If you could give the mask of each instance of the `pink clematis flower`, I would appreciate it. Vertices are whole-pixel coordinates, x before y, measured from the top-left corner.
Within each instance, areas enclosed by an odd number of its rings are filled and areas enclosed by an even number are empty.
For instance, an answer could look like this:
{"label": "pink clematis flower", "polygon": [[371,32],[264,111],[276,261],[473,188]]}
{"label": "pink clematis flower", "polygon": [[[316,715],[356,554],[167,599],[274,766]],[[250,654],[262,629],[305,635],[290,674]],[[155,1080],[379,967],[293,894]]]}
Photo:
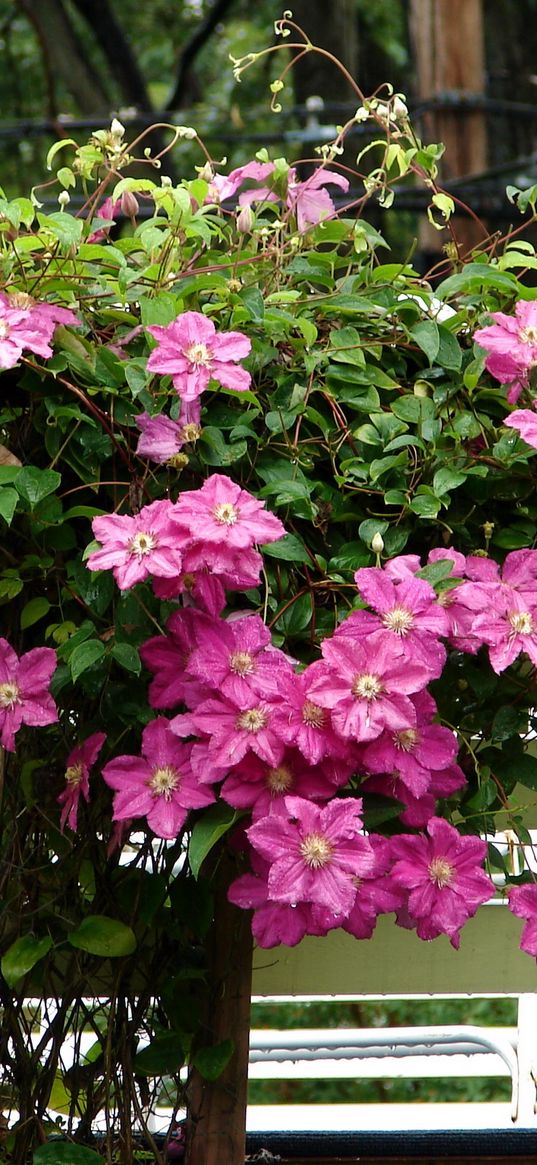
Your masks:
{"label": "pink clematis flower", "polygon": [[332,199],[324,187],[331,185],[335,185],[345,192],[349,190],[349,182],[344,176],[336,172],[320,167],[309,177],[304,181],[299,181],[293,167],[289,172],[287,206],[296,216],[299,233],[307,230],[309,226],[315,225],[335,213],[335,207]]}
{"label": "pink clematis flower", "polygon": [[453,731],[438,724],[430,723],[436,711],[434,700],[424,691],[410,698],[416,710],[415,719],[405,728],[393,731],[385,731],[365,748],[363,754],[363,765],[368,772],[377,774],[396,774],[414,797],[418,797],[429,790],[431,771],[446,768],[453,763],[458,750],[458,741]]}
{"label": "pink clematis flower", "polygon": [[356,895],[351,911],[339,921],[344,930],[360,939],[369,939],[375,930],[378,915],[398,910],[404,900],[404,891],[394,883],[390,876],[391,859],[389,842],[381,836],[374,834],[368,838],[372,849],[374,864],[372,869],[368,874],[356,879]]}
{"label": "pink clematis flower", "polygon": [[10,296],[0,292],[0,368],[7,369],[15,366],[24,351],[29,351],[45,358],[51,357],[53,353],[50,343],[58,324],[77,325],[81,322],[72,311],[54,304],[36,301],[24,292],[14,292]]}
{"label": "pink clematis flower", "polygon": [[333,727],[343,736],[360,742],[372,740],[384,730],[395,731],[406,728],[415,723],[416,714],[414,706],[408,696],[424,688],[432,674],[422,661],[408,659],[385,631],[381,630],[357,639],[350,635],[337,635],[322,642],[324,665],[308,688],[309,699],[331,710]]}
{"label": "pink clematis flower", "polygon": [[259,182],[264,181],[273,173],[275,168],[272,162],[263,163],[252,161],[240,167],[235,168],[227,175],[214,174],[209,185],[206,202],[214,201],[220,203],[234,196],[238,189],[248,180]]}
{"label": "pink clematis flower", "polygon": [[185,822],[189,809],[203,808],[214,801],[214,793],[205,785],[201,785],[192,772],[190,764],[190,746],[178,740],[171,730],[169,720],[160,716],[143,730],[141,756],[126,755],[117,757],[104,766],[102,774],[107,784],[114,790],[113,821],[122,821],[146,816],[148,825],[157,836],[169,840],[176,838]]}
{"label": "pink clematis flower", "polygon": [[284,797],[283,806],[255,823],[246,831],[250,843],[270,865],[268,876],[268,895],[271,900],[291,904],[311,902],[327,908],[335,914],[347,914],[352,907],[356,894],[356,878],[367,875],[374,867],[373,851],[369,841],[362,833],[361,800],[352,798],[333,799],[323,807],[314,805],[300,797]]}
{"label": "pink clematis flower", "polygon": [[537,957],[537,884],[529,883],[510,887],[508,905],[513,914],[526,920],[522,933],[520,948],[527,953]]}
{"label": "pink clematis flower", "polygon": [[[188,720],[194,732],[207,738],[209,745],[205,759],[207,780],[218,780],[224,771],[239,763],[247,755],[254,754],[272,767],[278,766],[283,756],[284,746],[274,729],[272,721],[273,704],[252,694],[242,705],[227,699],[212,697],[199,704],[192,712]],[[182,734],[187,718],[178,715],[172,722],[172,727]]]}
{"label": "pink clematis flower", "polygon": [[66,823],[72,831],[76,831],[80,797],[83,796],[87,803],[89,799],[89,780],[90,772],[106,739],[106,734],[98,732],[91,735],[83,742],[79,744],[69,753],[66,763],[65,780],[66,784],[64,789],[57,799],[58,803],[63,806],[60,819],[60,828],[63,833]]}
{"label": "pink clematis flower", "polygon": [[179,423],[164,415],[151,416],[147,413],[137,415],[134,419],[141,431],[136,450],[136,454],[154,461],[159,464],[164,464],[172,459],[182,448],[185,442],[184,427]]}
{"label": "pink clematis flower", "polygon": [[277,766],[271,766],[254,756],[248,755],[236,766],[225,780],[221,790],[221,797],[236,808],[251,809],[253,820],[267,815],[281,804],[284,797],[292,794],[313,801],[328,801],[334,794],[334,785],[331,772],[326,773],[322,765],[309,766],[299,752],[288,748]]}
{"label": "pink clematis flower", "polygon": [[511,414],[504,418],[504,425],[512,428],[518,431],[523,440],[531,447],[537,448],[537,411],[529,409],[514,410]]}
{"label": "pink clematis flower", "polygon": [[231,620],[219,620],[200,629],[197,646],[187,662],[187,671],[199,679],[208,690],[219,692],[240,706],[251,701],[252,695],[267,697],[278,695],[281,681],[290,667],[284,654],[271,646],[270,632],[259,615],[252,614]]}
{"label": "pink clematis flower", "polygon": [[472,633],[480,642],[488,645],[491,666],[498,675],[502,672],[524,651],[537,666],[537,606],[528,604],[515,590],[510,591],[497,585],[489,596],[487,608],[475,617],[472,627]]}
{"label": "pink clematis flower", "polygon": [[187,672],[188,661],[197,644],[203,629],[212,626],[212,621],[205,613],[190,607],[172,612],[166,626],[166,635],[156,635],[140,646],[140,655],[145,667],[155,675],[149,689],[148,697],[151,707],[160,709],[171,708],[180,703],[185,703],[190,707],[194,707],[209,694],[207,688]]}
{"label": "pink clematis flower", "polygon": [[457,830],[442,818],[433,817],[427,827],[427,836],[400,835],[390,840],[392,856],[395,860],[391,873],[394,882],[408,891],[407,910],[411,925],[415,925],[418,936],[423,939],[432,939],[443,933],[448,935],[453,946],[458,949],[460,941],[460,930],[467,920],[476,913],[478,907],[494,894],[494,884],[481,867],[487,852],[486,843],[478,838],[459,835]]}
{"label": "pink clematis flower", "polygon": [[252,548],[254,544],[276,541],[285,534],[285,529],[277,517],[265,509],[265,505],[224,475],[213,473],[199,490],[182,492],[174,509],[174,521],[188,538],[223,549],[228,555],[230,551],[242,551]]}
{"label": "pink clematis flower", "polygon": [[[275,709],[275,722],[278,732],[287,743],[295,745],[311,765],[330,758],[336,758],[340,761],[349,761],[348,776],[353,759],[349,742],[336,733],[332,724],[330,712],[312,699],[309,692],[310,686],[317,675],[323,672],[323,666],[320,660],[308,666],[303,673],[297,673],[290,670],[281,677],[279,690],[282,703]],[[336,783],[344,783],[346,778]]]}
{"label": "pink clematis flower", "polygon": [[109,232],[121,210],[122,202],[121,198],[113,200],[109,195],[102,203],[98,209],[95,217],[103,221],[103,225],[88,235],[86,242],[91,244],[105,241]]}
{"label": "pink clematis flower", "polygon": [[48,725],[58,720],[58,712],[54,701],[48,689],[56,664],[56,651],[50,648],[35,648],[19,658],[6,639],[0,637],[0,744],[8,751],[15,751],[15,736],[22,724],[39,727]]}
{"label": "pink clematis flower", "polygon": [[161,500],[144,507],[134,516],[113,514],[94,518],[92,524],[94,536],[103,546],[90,554],[86,564],[90,570],[112,569],[119,588],[125,590],[153,575],[170,579],[181,572],[182,564],[181,553],[178,545],[177,528],[171,519],[174,507],[168,500]]}
{"label": "pink clematis flower", "polygon": [[520,301],[516,304],[514,317],[501,312],[489,313],[494,324],[478,330],[474,334],[474,339],[487,353],[485,364],[487,369],[498,381],[509,385],[508,400],[512,403],[516,402],[524,387],[527,387],[530,372],[537,362],[537,301]]}
{"label": "pink clematis flower", "polygon": [[446,657],[445,648],[438,641],[440,637],[447,635],[449,624],[446,614],[438,602],[434,589],[424,580],[411,576],[396,583],[388,577],[382,568],[361,568],[355,574],[355,580],[361,596],[378,615],[385,630],[396,636],[412,656],[425,662],[431,670],[431,678],[437,678],[441,673]]}
{"label": "pink clematis flower", "polygon": [[266,949],[281,944],[291,947],[296,945],[307,934],[326,934],[330,923],[337,925],[335,917],[329,910],[307,903],[289,904],[270,900],[268,890],[269,863],[264,861],[259,854],[252,850],[251,855],[252,873],[244,874],[233,882],[228,891],[228,897],[231,902],[243,909],[253,909],[252,928],[253,936],[258,946]]}
{"label": "pink clematis flower", "polygon": [[[331,185],[336,185],[345,192],[349,189],[349,182],[343,175],[319,166],[306,180],[300,182],[295,167],[288,170],[288,182],[286,200],[286,208],[296,216],[298,229],[301,233],[335,213],[335,206],[325,187]],[[257,201],[274,202],[279,201],[278,194],[269,186],[255,187],[240,194],[238,201],[240,206],[248,206]],[[263,176],[260,172],[257,176],[253,174],[248,175],[263,180]],[[275,169],[271,163],[271,167],[266,176]],[[241,183],[237,183],[236,190]]]}
{"label": "pink clematis flower", "polygon": [[245,391],[250,387],[251,379],[250,374],[236,363],[248,356],[251,346],[250,338],[239,332],[217,333],[213,322],[201,313],[188,311],[181,314],[167,326],[152,326],[147,329],[158,342],[157,348],[150,354],[147,365],[148,370],[172,376],[173,383],[180,397],[187,402],[196,400],[212,380],[234,391]]}

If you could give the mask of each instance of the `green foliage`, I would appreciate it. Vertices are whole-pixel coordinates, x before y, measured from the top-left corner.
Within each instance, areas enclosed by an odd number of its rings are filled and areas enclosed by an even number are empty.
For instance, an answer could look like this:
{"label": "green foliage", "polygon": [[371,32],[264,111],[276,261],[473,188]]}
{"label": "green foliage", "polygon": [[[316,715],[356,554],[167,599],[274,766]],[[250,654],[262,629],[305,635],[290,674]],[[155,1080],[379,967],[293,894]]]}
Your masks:
{"label": "green foliage", "polygon": [[[445,546],[502,560],[512,548],[532,546],[537,538],[537,509],[532,450],[503,426],[506,402],[470,341],[477,322],[533,294],[518,276],[524,269],[498,239],[466,265],[459,261],[435,293],[454,313],[440,319],[430,284],[410,266],[392,261],[380,232],[344,214],[300,230],[291,207],[256,205],[250,230],[239,230],[235,214],[208,200],[208,169],[172,184],[144,154],[147,137],[133,144],[111,128],[80,147],[67,139],[50,158],[60,186],[84,195],[86,216],[44,212],[27,199],[4,200],[0,225],[0,263],[3,290],[76,310],[80,327],[59,326],[50,360],[27,352],[3,376],[0,439],[9,459],[0,469],[0,596],[6,635],[20,653],[45,644],[58,651],[52,689],[60,722],[41,729],[21,727],[15,754],[5,755],[0,944],[6,1026],[15,1051],[6,1071],[11,1088],[24,1081],[27,1119],[13,1140],[12,1165],[24,1165],[46,1119],[63,1119],[62,1130],[82,1136],[102,1107],[125,1114],[125,1074],[150,1108],[165,1074],[167,1094],[180,1099],[179,1067],[186,1061],[210,1081],[217,1078],[234,1052],[230,1040],[206,1047],[199,1039],[208,998],[205,940],[212,924],[212,888],[200,875],[202,863],[221,853],[239,816],[223,804],[192,814],[172,844],[145,834],[138,821],[111,826],[111,793],[97,772],[92,775],[89,800],[80,799],[77,833],[61,827],[58,799],[65,791],[67,755],[94,731],[107,732],[100,765],[112,757],[136,754],[151,713],[139,647],[163,628],[175,604],[159,600],[145,582],[122,594],[109,574],[88,571],[92,516],[137,512],[143,505],[196,487],[220,468],[280,517],[288,534],[265,548],[262,583],[244,595],[231,593],[226,614],[247,610],[263,614],[277,644],[304,665],[319,657],[319,645],[359,601],[352,577],[359,567]],[[457,729],[467,790],[438,808],[470,834],[508,827],[523,841],[527,838],[520,791],[537,789],[537,763],[525,747],[535,730],[535,673],[519,662],[498,678],[482,652],[474,658],[455,651],[434,691],[441,721]],[[164,326],[184,311],[203,313],[222,331],[243,331],[251,340],[251,391],[238,394],[211,384],[203,399],[202,431],[179,459],[158,465],[137,455],[139,412],[178,414],[171,378],[148,373],[152,325]],[[435,189],[437,149],[423,149],[404,117],[395,123],[402,151],[393,153],[394,106],[374,98],[362,106],[378,137],[373,171],[362,180],[361,216],[372,199],[387,207],[395,183],[417,174]],[[103,197],[135,193],[151,215],[95,241]],[[405,830],[398,800],[364,796],[365,824],[389,833]],[[57,1068],[61,1039],[91,1032],[93,1043],[86,1057],[69,1069]],[[441,592],[449,590],[448,570],[441,563],[422,572]],[[28,1027],[45,1039],[42,1063],[28,1054]],[[508,878],[513,873],[497,848],[490,863]],[[31,996],[46,1001],[29,1020],[24,1003]],[[194,132],[175,126],[176,143],[196,140]],[[45,1145],[34,1153],[35,1165],[53,1158]],[[339,139],[324,153],[337,166]],[[56,1018],[46,1010],[50,997],[59,1005]],[[278,160],[279,182],[288,164]]]}

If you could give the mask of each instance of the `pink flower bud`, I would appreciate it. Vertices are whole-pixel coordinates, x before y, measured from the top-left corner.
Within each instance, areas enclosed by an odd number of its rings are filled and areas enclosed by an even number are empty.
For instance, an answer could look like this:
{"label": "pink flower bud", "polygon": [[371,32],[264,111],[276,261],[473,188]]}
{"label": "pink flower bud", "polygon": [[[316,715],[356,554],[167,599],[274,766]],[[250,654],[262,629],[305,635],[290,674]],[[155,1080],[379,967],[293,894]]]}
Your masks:
{"label": "pink flower bud", "polygon": [[139,213],[139,204],[137,199],[131,191],[124,191],[121,197],[120,204],[121,214],[132,219]]}
{"label": "pink flower bud", "polygon": [[236,223],[238,231],[242,233],[250,233],[254,224],[254,215],[250,205],[244,205],[237,215]]}

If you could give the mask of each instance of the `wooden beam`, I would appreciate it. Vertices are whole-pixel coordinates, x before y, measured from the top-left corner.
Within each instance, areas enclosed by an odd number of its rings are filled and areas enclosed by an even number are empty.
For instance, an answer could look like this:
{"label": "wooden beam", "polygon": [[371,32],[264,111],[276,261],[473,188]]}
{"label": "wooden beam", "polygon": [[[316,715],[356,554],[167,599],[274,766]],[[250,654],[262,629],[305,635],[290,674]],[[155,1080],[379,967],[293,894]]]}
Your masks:
{"label": "wooden beam", "polygon": [[460,951],[454,951],[445,935],[429,943],[419,940],[414,932],[395,926],[393,916],[381,916],[372,940],[358,940],[339,929],[322,938],[306,938],[295,948],[258,949],[254,955],[253,994],[275,996],[306,995],[384,995],[517,994],[537,991],[537,962],[518,948],[523,923],[513,916],[503,904],[482,907],[462,930]]}

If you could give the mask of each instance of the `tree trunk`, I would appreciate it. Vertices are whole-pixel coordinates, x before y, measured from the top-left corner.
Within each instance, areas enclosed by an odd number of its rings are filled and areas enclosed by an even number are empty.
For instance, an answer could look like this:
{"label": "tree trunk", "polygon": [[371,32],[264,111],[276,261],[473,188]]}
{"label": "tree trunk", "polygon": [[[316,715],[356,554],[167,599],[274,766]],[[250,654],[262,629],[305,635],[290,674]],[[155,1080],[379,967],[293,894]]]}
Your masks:
{"label": "tree trunk", "polygon": [[[410,27],[414,48],[417,76],[417,96],[423,100],[439,98],[439,105],[424,115],[425,139],[443,143],[446,147],[440,170],[442,181],[484,171],[487,162],[486,119],[484,109],[474,109],[470,101],[467,108],[460,104],[465,95],[485,96],[484,28],[482,0],[411,0]],[[483,233],[470,218],[458,218],[455,224],[457,238],[463,252],[470,250],[483,238]],[[428,229],[428,238],[438,249],[438,236],[435,240]]]}
{"label": "tree trunk", "polygon": [[207,941],[209,992],[204,1030],[200,1042],[203,1047],[210,1047],[231,1039],[235,1049],[223,1073],[213,1082],[207,1081],[194,1069],[189,1080],[186,1165],[244,1165],[249,1043],[252,955],[251,914],[228,903],[226,890],[238,873],[236,858],[222,844],[217,857],[218,863],[215,873],[215,916]]}
{"label": "tree trunk", "polygon": [[61,77],[67,89],[75,99],[81,111],[93,115],[107,115],[113,103],[108,93],[88,62],[84,47],[76,35],[61,0],[17,0],[18,5],[34,27],[42,47],[47,75],[54,79],[55,75]]}
{"label": "tree trunk", "polygon": [[[292,5],[293,21],[303,29],[313,44],[331,52],[348,70],[352,77],[356,77],[358,62],[358,44],[355,0],[337,0],[337,3],[327,4],[326,0],[297,0]],[[295,96],[298,104],[304,104],[309,96],[320,96],[331,102],[356,102],[356,96],[353,89],[336,65],[320,54],[309,52],[293,70]]]}

